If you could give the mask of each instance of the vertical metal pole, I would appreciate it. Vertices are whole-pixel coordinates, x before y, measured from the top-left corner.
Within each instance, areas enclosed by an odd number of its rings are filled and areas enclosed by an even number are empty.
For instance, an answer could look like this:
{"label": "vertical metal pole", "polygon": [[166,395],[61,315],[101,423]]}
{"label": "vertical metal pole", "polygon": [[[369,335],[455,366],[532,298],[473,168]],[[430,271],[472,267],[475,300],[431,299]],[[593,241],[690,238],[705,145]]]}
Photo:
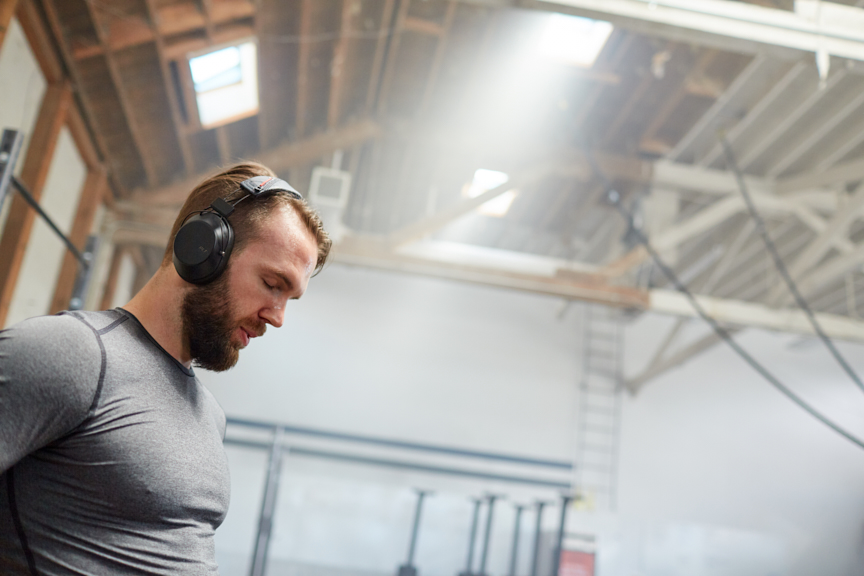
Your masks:
{"label": "vertical metal pole", "polygon": [[407,565],[412,565],[415,551],[418,534],[423,501],[426,495],[430,493],[429,491],[417,490],[418,497],[415,512],[414,521],[408,554]]}
{"label": "vertical metal pole", "polygon": [[0,138],[0,210],[1,210],[8,191],[23,141],[23,134],[17,130],[9,129],[4,129]]}
{"label": "vertical metal pole", "polygon": [[94,258],[99,242],[99,236],[92,235],[88,237],[83,257],[89,263],[87,266],[79,265],[78,270],[69,305],[69,310],[79,310],[83,308],[86,295],[93,273],[93,264]]}
{"label": "vertical metal pole", "polygon": [[573,496],[566,494],[561,494],[561,510],[558,534],[555,549],[555,555],[553,559],[553,568],[550,576],[558,576],[560,565],[560,561],[566,523],[566,517],[568,508],[570,503],[574,498]]}
{"label": "vertical metal pole", "polygon": [[542,515],[546,502],[538,501],[536,503],[537,510],[536,517],[536,522],[531,571],[531,576],[537,576],[538,563],[539,557],[539,549],[542,526]]}
{"label": "vertical metal pole", "polygon": [[508,576],[515,576],[520,536],[520,532],[521,516],[525,506],[521,505],[516,505],[515,508],[516,512],[514,532]]}
{"label": "vertical metal pole", "polygon": [[250,571],[250,576],[264,576],[266,567],[269,545],[272,529],[275,506],[281,468],[284,431],[283,427],[276,427],[270,454],[269,462],[258,527],[253,554],[253,559]]}
{"label": "vertical metal pole", "polygon": [[486,526],[484,536],[484,541],[481,554],[480,568],[478,574],[481,576],[486,576],[486,568],[493,518],[494,505],[499,496],[492,494],[487,494],[488,506],[488,511],[486,521]]}
{"label": "vertical metal pole", "polygon": [[459,575],[462,576],[471,576],[472,574],[474,547],[475,549],[477,527],[478,523],[480,507],[482,503],[483,499],[471,499],[474,503],[474,507],[472,523],[469,539],[469,545],[465,571]]}

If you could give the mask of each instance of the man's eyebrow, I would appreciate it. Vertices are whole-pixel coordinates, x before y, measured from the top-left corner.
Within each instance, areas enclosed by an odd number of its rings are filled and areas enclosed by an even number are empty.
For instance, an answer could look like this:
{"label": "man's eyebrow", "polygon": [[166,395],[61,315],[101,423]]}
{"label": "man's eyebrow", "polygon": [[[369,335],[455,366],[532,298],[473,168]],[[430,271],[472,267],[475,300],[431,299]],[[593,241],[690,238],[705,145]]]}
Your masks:
{"label": "man's eyebrow", "polygon": [[293,283],[289,277],[282,272],[274,268],[267,267],[265,270],[265,274],[270,274],[276,276],[289,290],[293,287]]}

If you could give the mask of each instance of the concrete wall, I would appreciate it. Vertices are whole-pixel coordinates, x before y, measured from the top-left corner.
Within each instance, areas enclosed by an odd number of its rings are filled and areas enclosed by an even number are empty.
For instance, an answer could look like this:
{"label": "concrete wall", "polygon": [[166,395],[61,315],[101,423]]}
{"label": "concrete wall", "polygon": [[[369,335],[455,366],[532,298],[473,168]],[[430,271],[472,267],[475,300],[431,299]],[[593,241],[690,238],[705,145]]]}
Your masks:
{"label": "concrete wall", "polygon": [[[582,315],[578,306],[559,320],[560,300],[435,280],[332,266],[311,282],[306,297],[290,304],[284,327],[251,344],[234,370],[221,374],[199,373],[230,415],[462,447],[563,459],[572,459]],[[732,354],[719,347],[648,385],[641,394],[624,401],[618,511],[613,513],[572,510],[567,529],[598,537],[598,575],[861,575],[864,518],[864,454],[789,403]],[[405,558],[414,499],[412,486],[436,489],[425,510],[416,562],[425,576],[452,575],[463,569],[471,509],[468,497],[490,490],[510,496],[496,511],[488,573],[507,572],[514,515],[512,503],[557,497],[549,490],[289,457],[284,466],[271,556],[275,566],[270,574],[392,572]],[[863,438],[864,396],[847,381],[822,349],[786,336],[747,331],[741,341],[779,375]],[[217,553],[226,576],[245,573],[260,505],[266,455],[229,447],[232,470],[232,509],[217,536]],[[627,327],[627,361],[631,372],[647,361],[670,320],[648,315]],[[528,574],[528,540],[535,517],[526,513],[518,574]],[[864,372],[861,346],[843,346],[850,359]],[[556,528],[558,508],[549,508],[544,531]]]}

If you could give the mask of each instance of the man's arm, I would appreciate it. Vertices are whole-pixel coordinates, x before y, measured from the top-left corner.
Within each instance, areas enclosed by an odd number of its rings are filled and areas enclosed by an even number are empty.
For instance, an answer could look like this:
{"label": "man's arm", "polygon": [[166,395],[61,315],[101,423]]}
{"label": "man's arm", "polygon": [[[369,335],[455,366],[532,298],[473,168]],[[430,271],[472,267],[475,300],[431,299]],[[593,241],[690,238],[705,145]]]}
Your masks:
{"label": "man's arm", "polygon": [[86,419],[93,404],[98,388],[103,359],[99,341],[93,330],[77,318],[66,315],[60,316],[32,318],[0,332],[0,474],[12,467],[22,458],[68,433]]}

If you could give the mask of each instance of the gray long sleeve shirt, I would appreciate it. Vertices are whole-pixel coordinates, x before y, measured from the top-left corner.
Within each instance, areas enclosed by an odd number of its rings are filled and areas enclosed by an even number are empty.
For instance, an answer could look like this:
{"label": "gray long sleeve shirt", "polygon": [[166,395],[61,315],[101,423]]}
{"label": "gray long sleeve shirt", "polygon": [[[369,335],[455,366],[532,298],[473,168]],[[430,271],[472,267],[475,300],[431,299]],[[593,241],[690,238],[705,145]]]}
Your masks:
{"label": "gray long sleeve shirt", "polygon": [[215,574],[214,533],[226,514],[229,497],[228,465],[222,443],[226,418],[215,400],[190,371],[163,350],[130,313],[117,309],[105,312],[68,313],[58,316],[32,318],[0,332],[0,575],[134,575],[145,574],[186,575]]}

